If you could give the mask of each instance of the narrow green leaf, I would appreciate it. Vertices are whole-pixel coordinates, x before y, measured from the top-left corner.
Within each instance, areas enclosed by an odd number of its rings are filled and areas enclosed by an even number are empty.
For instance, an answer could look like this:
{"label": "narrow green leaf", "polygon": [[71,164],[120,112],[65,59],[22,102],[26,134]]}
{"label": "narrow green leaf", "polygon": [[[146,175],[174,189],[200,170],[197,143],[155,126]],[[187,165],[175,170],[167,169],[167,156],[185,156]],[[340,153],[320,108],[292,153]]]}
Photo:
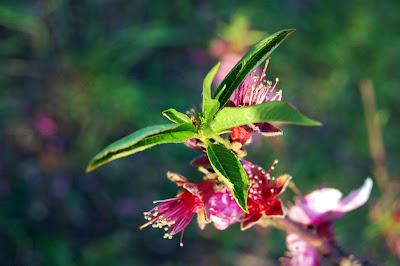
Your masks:
{"label": "narrow green leaf", "polygon": [[218,100],[212,99],[212,95],[211,90],[212,82],[219,69],[220,65],[220,63],[219,63],[213,67],[208,73],[203,81],[202,103],[202,111],[206,119],[213,116],[219,108],[219,104]]}
{"label": "narrow green leaf", "polygon": [[171,108],[162,112],[163,115],[172,122],[179,124],[182,123],[192,123],[190,117],[185,114],[178,111],[172,108]]}
{"label": "narrow green leaf", "polygon": [[203,113],[205,118],[207,122],[211,120],[215,114],[219,109],[219,104],[218,100],[214,99],[208,99],[203,101],[203,106],[202,106],[204,110]]}
{"label": "narrow green leaf", "polygon": [[213,67],[212,67],[210,71],[207,74],[203,81],[203,90],[202,92],[203,96],[203,100],[206,99],[212,99],[211,90],[212,83],[220,67],[220,63],[218,63]]}
{"label": "narrow green leaf", "polygon": [[218,133],[236,126],[244,125],[263,122],[284,122],[282,123],[310,126],[318,126],[322,124],[305,116],[290,104],[283,102],[270,102],[262,104],[243,107],[225,107],[216,115],[210,126],[214,132]]}
{"label": "narrow green leaf", "polygon": [[209,144],[207,148],[207,154],[209,159],[212,166],[215,171],[224,182],[225,184],[231,191],[233,196],[240,207],[246,212],[248,212],[247,205],[247,198],[249,186],[250,186],[248,178],[244,169],[238,158],[231,150],[227,149],[224,145],[218,144]]}
{"label": "narrow green leaf", "polygon": [[111,144],[97,154],[96,154],[87,167],[86,171],[89,172],[109,162],[119,158],[127,156],[146,149],[158,144],[173,143],[180,143],[194,137],[195,133],[195,129],[193,125],[189,124],[170,124],[166,125],[157,125],[144,128],[137,131]]}
{"label": "narrow green leaf", "polygon": [[232,94],[237,88],[245,78],[249,72],[250,72],[263,61],[267,59],[276,48],[286,39],[288,35],[295,31],[292,29],[287,29],[278,32],[262,40],[252,47],[232,69],[227,75],[218,87],[215,93],[215,97],[214,98],[218,99],[220,105],[218,109],[222,109]]}

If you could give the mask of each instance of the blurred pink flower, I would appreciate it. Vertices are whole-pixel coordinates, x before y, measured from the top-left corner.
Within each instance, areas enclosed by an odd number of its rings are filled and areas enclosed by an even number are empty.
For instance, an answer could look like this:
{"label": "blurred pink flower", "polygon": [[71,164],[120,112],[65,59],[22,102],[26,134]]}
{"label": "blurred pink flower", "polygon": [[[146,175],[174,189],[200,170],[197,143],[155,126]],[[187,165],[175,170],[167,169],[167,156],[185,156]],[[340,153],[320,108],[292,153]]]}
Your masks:
{"label": "blurred pink flower", "polygon": [[[371,178],[367,178],[363,185],[358,189],[353,191],[347,196],[342,199],[342,194],[339,190],[331,188],[324,188],[313,191],[301,199],[289,210],[288,214],[289,218],[296,222],[300,223],[307,226],[314,226],[318,235],[327,239],[333,242],[335,241],[334,236],[333,222],[343,216],[348,212],[360,207],[368,200],[373,184]],[[290,254],[288,258],[284,258],[285,265],[296,266],[312,266],[319,265],[317,250],[313,247],[309,245],[298,236],[293,234],[288,234],[286,240],[288,248]]]}
{"label": "blurred pink flower", "polygon": [[294,206],[289,210],[288,214],[291,219],[305,225],[313,225],[317,226],[326,223],[332,222],[337,219],[342,217],[344,214],[361,206],[368,200],[373,184],[371,178],[368,178],[360,188],[351,192],[347,197],[342,198],[342,194],[339,190],[332,188],[324,188],[313,191],[304,197]]}
{"label": "blurred pink flower", "polygon": [[214,79],[214,84],[218,86],[222,81],[225,77],[236,64],[241,58],[243,54],[237,53],[227,53],[220,57],[220,67]]}
{"label": "blurred pink flower", "polygon": [[43,137],[49,137],[53,136],[56,132],[57,128],[57,126],[53,118],[51,118],[48,114],[41,112],[35,116],[34,121],[34,126],[38,133]]}
{"label": "blurred pink flower", "polygon": [[282,265],[287,266],[320,266],[317,250],[306,242],[301,239],[298,235],[289,233],[286,238],[287,243],[289,256],[282,259]]}

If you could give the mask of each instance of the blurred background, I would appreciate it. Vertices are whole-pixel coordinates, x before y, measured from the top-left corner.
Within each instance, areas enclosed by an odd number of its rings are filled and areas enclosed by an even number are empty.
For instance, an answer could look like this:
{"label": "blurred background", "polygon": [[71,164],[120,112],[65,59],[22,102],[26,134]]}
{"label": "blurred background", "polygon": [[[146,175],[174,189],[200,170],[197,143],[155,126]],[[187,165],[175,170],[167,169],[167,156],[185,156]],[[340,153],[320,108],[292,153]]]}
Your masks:
{"label": "blurred background", "polygon": [[[202,77],[219,60],[234,60],[258,39],[284,28],[296,28],[297,32],[273,53],[268,73],[271,80],[279,76],[284,98],[312,117],[323,122],[324,126],[315,128],[284,127],[284,137],[255,139],[249,149],[250,159],[266,168],[276,159],[281,160],[274,174],[290,173],[304,194],[323,185],[339,188],[344,194],[360,186],[367,176],[372,175],[376,181],[372,196],[367,205],[341,219],[336,225],[338,240],[345,249],[383,265],[398,265],[400,252],[400,209],[397,204],[396,186],[400,171],[400,92],[400,1],[321,1],[299,0],[269,1],[130,1],[124,0],[72,1],[14,1],[2,0],[0,7],[0,265],[90,265],[277,265],[285,250],[284,233],[273,230],[255,228],[242,233],[238,225],[221,232],[209,226],[201,232],[193,221],[185,233],[185,246],[180,249],[178,237],[166,241],[159,230],[148,229],[141,231],[137,228],[144,222],[142,212],[152,208],[152,200],[174,197],[177,188],[164,177],[167,170],[179,172],[196,181],[202,176],[188,162],[198,154],[182,145],[165,145],[114,162],[90,174],[84,172],[85,165],[97,151],[118,138],[145,126],[165,122],[160,112],[170,107],[183,111],[193,108],[199,109]],[[396,191],[386,200],[386,187]],[[289,191],[285,196],[288,201],[294,201]],[[361,80],[364,88],[364,99],[360,93]]]}

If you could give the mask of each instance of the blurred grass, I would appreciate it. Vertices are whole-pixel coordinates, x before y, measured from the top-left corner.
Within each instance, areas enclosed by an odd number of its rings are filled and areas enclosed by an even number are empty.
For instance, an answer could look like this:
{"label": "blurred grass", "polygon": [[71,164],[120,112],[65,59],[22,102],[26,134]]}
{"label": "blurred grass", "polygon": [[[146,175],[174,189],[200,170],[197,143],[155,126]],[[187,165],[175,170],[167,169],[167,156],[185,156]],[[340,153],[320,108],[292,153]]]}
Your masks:
{"label": "blurred grass", "polygon": [[[325,125],[320,128],[286,127],[283,139],[256,140],[250,150],[250,158],[266,168],[276,157],[281,161],[275,173],[289,172],[304,192],[324,184],[341,189],[346,193],[359,186],[371,170],[364,116],[358,89],[359,80],[366,77],[375,83],[377,104],[380,112],[390,172],[395,176],[399,173],[400,144],[398,74],[400,67],[400,3],[396,1],[250,1],[244,2],[219,0],[212,3],[202,1],[59,1],[3,1],[0,5],[0,125],[0,182],[0,259],[4,265],[241,265],[252,261],[259,265],[275,265],[284,250],[283,234],[277,232],[261,233],[256,230],[242,233],[237,226],[222,232],[209,228],[202,232],[193,223],[185,234],[185,248],[179,248],[176,239],[168,241],[162,239],[160,232],[152,230],[138,231],[138,227],[143,221],[141,213],[151,207],[151,200],[172,197],[177,189],[165,179],[166,170],[180,171],[195,179],[201,176],[186,163],[196,154],[180,145],[158,148],[113,163],[88,176],[82,171],[90,157],[102,147],[121,136],[146,125],[163,121],[160,112],[169,107],[186,110],[199,105],[202,77],[215,62],[208,54],[208,45],[212,39],[221,35],[221,25],[227,24],[236,15],[246,18],[257,31],[271,33],[283,28],[294,27],[298,31],[273,56],[270,67],[271,77],[279,76],[285,98]],[[368,218],[368,208],[364,207],[338,223],[338,235],[345,248],[371,257],[381,265],[395,265],[396,261],[382,245],[382,239],[368,239],[366,231],[372,225]],[[375,190],[370,205],[380,195]]]}

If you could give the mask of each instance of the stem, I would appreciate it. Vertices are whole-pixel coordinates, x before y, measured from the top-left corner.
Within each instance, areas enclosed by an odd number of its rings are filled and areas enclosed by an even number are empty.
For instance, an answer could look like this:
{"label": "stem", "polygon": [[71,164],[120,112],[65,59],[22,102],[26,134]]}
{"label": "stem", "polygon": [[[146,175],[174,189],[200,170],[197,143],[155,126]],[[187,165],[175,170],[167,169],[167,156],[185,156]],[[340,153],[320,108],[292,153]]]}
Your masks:
{"label": "stem", "polygon": [[381,130],[379,117],[377,111],[376,103],[373,84],[370,80],[367,79],[360,82],[360,92],[363,104],[366,121],[368,136],[369,146],[372,159],[373,163],[373,172],[377,183],[379,187],[382,191],[387,191],[389,179],[389,175],[385,165],[385,152]]}
{"label": "stem", "polygon": [[341,248],[337,244],[330,240],[319,236],[311,229],[309,229],[302,225],[293,221],[287,217],[281,218],[275,218],[271,217],[268,222],[268,223],[276,228],[284,231],[287,233],[293,233],[301,237],[302,239],[315,248],[326,258],[337,265],[344,266],[371,266],[376,265],[367,261],[363,261],[351,254],[346,252]]}

